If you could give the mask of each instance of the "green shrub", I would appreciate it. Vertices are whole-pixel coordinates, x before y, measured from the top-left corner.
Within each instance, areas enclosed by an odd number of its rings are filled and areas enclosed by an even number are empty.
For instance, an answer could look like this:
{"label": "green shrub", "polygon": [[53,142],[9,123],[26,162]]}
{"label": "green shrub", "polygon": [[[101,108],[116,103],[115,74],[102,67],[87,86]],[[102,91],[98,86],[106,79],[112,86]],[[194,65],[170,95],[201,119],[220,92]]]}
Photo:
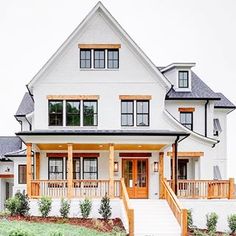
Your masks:
{"label": "green shrub", "polygon": [[102,198],[101,203],[99,210],[99,214],[101,214],[101,215],[104,219],[108,219],[111,215],[112,214],[111,209],[112,209],[110,205],[110,200],[108,196],[107,195],[107,194]]}
{"label": "green shrub", "polygon": [[209,232],[216,232],[216,228],[218,219],[218,215],[214,212],[211,213],[206,215],[206,219],[207,221],[206,225]]}
{"label": "green shrub", "polygon": [[60,213],[63,218],[68,218],[69,213],[70,209],[70,204],[67,200],[63,199],[61,201]]}
{"label": "green shrub", "polygon": [[210,236],[208,234],[199,230],[194,230],[194,235],[197,236]]}
{"label": "green shrub", "polygon": [[16,230],[12,230],[9,234],[9,236],[32,236],[34,235],[30,234],[26,231],[22,229],[14,229]]}
{"label": "green shrub", "polygon": [[19,192],[18,191],[15,195],[15,197],[19,199],[20,203],[20,205],[18,209],[17,210],[17,214],[24,216],[28,215],[29,213],[30,208],[29,205],[29,200],[28,196]]}
{"label": "green shrub", "polygon": [[64,236],[64,234],[62,232],[58,231],[50,233],[50,236]]}
{"label": "green shrub", "polygon": [[5,203],[6,210],[7,209],[10,213],[10,215],[14,215],[18,214],[18,210],[21,204],[19,199],[15,197],[10,197],[12,198],[7,199]]}
{"label": "green shrub", "polygon": [[80,208],[81,214],[83,218],[88,218],[88,217],[90,213],[92,208],[92,204],[91,200],[90,200],[86,198],[85,197],[84,201],[81,201],[80,204]]}
{"label": "green shrub", "polygon": [[187,224],[189,229],[192,229],[193,227],[192,211],[191,209],[188,209],[187,212]]}
{"label": "green shrub", "polygon": [[47,217],[48,215],[51,210],[52,204],[52,199],[49,197],[47,197],[43,196],[40,200],[39,198],[38,204],[39,206],[39,210],[41,214],[43,217]]}
{"label": "green shrub", "polygon": [[227,222],[228,220],[228,225],[232,233],[235,233],[236,229],[236,214],[231,214],[233,215],[228,216]]}

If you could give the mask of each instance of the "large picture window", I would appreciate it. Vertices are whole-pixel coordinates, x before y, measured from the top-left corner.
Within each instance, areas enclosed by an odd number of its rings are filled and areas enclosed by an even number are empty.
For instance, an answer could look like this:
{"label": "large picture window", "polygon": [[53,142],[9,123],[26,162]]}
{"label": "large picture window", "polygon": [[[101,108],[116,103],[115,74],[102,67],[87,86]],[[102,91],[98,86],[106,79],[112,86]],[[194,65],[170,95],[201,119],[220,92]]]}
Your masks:
{"label": "large picture window", "polygon": [[136,104],[136,114],[137,114],[136,118],[136,122],[137,126],[149,126],[149,101],[137,101]]}
{"label": "large picture window", "polygon": [[117,49],[109,49],[108,51],[107,66],[110,69],[115,69],[119,68],[119,50]]}
{"label": "large picture window", "polygon": [[97,158],[83,158],[83,179],[89,179],[94,180],[98,179],[98,165]]}
{"label": "large picture window", "polygon": [[18,183],[21,184],[26,184],[26,165],[18,165]]}
{"label": "large picture window", "polygon": [[97,126],[98,122],[98,112],[97,101],[93,100],[95,101],[89,100],[85,100],[87,101],[83,101],[83,125],[86,126]]}
{"label": "large picture window", "polygon": [[49,126],[62,126],[63,124],[63,101],[59,100],[54,100],[56,101],[50,100],[49,103]]}
{"label": "large picture window", "polygon": [[131,101],[127,100],[122,100],[121,103],[121,126],[133,126],[134,124],[134,101],[130,100]]}
{"label": "large picture window", "polygon": [[63,168],[64,168],[63,165],[63,158],[59,158],[59,157],[57,158],[49,158],[48,169],[49,173],[48,171],[48,176],[49,180],[62,180],[64,176],[63,175],[63,171],[64,173]]}
{"label": "large picture window", "polygon": [[191,112],[180,112],[180,123],[186,127],[191,130],[193,130],[193,113]]}
{"label": "large picture window", "polygon": [[89,49],[80,49],[80,68],[91,68],[91,50]]}
{"label": "large picture window", "polygon": [[179,88],[188,88],[189,86],[189,75],[188,71],[179,71],[179,76],[178,74],[179,80]]}
{"label": "large picture window", "polygon": [[80,126],[80,101],[76,101],[72,100],[74,101],[66,101],[66,125],[69,126]]}
{"label": "large picture window", "polygon": [[94,68],[105,68],[105,51],[104,49],[100,50],[96,49],[95,51],[94,49]]}

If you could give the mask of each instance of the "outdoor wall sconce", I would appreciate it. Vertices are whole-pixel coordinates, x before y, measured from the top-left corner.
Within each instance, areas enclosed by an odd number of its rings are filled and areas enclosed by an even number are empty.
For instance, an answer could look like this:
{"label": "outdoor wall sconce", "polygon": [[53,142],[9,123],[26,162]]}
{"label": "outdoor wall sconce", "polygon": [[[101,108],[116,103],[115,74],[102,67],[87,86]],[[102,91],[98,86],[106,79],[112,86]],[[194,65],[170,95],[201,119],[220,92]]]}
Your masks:
{"label": "outdoor wall sconce", "polygon": [[154,162],[153,166],[153,170],[154,172],[158,172],[158,162]]}
{"label": "outdoor wall sconce", "polygon": [[114,163],[114,172],[118,172],[119,166],[117,161],[115,162]]}

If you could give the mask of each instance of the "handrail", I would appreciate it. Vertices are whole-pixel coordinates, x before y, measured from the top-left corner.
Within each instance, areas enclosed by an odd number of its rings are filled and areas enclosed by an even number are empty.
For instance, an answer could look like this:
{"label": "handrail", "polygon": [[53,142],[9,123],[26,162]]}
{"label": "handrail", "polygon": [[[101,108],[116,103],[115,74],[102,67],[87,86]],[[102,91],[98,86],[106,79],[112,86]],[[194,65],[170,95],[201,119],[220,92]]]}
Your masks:
{"label": "handrail", "polygon": [[129,198],[127,190],[125,185],[124,180],[122,177],[120,182],[121,186],[121,190],[120,197],[122,198],[125,208],[125,210],[127,215],[129,226],[129,234],[130,236],[134,236],[134,209],[130,208],[129,203]]}
{"label": "handrail", "polygon": [[164,199],[166,199],[174,215],[178,222],[181,227],[182,236],[187,236],[187,209],[184,209],[181,204],[177,197],[171,188],[166,179],[162,179],[161,182],[163,187]]}

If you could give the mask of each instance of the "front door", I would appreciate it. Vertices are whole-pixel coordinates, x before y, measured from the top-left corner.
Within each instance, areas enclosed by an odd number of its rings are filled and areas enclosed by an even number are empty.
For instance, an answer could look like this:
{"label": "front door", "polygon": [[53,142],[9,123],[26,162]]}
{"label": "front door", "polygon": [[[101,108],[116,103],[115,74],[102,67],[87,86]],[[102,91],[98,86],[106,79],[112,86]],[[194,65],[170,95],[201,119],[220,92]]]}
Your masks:
{"label": "front door", "polygon": [[123,159],[122,164],[122,174],[124,179],[128,194],[130,198],[148,198],[148,160],[146,159]]}

